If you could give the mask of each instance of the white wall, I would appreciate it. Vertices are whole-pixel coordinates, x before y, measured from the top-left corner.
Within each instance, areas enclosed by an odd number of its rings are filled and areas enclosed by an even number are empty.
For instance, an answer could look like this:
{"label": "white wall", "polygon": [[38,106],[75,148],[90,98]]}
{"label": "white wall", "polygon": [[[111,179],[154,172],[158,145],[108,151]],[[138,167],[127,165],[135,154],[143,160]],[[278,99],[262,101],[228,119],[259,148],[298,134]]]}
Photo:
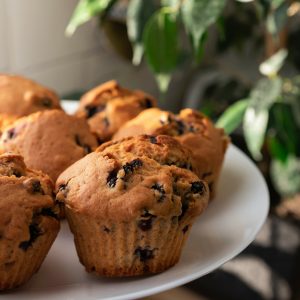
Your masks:
{"label": "white wall", "polygon": [[106,40],[102,35],[96,21],[88,23],[78,29],[73,37],[69,38],[65,37],[64,31],[78,0],[0,0],[0,72],[6,72],[22,74],[38,81],[52,88],[62,95],[76,91],[88,89],[100,83],[113,78],[119,80],[120,83],[132,88],[141,88],[156,95],[157,91],[154,81],[146,68],[133,68],[131,64],[120,59],[109,46]]}

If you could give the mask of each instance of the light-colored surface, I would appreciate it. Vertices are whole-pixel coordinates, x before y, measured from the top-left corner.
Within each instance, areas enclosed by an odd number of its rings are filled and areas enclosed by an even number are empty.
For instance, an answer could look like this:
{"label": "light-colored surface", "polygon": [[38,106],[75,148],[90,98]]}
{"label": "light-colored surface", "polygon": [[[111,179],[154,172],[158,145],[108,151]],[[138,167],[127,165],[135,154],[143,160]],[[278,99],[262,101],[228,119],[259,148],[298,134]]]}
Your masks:
{"label": "light-colored surface", "polygon": [[[225,162],[218,189],[218,194],[207,210],[194,226],[179,263],[168,271],[154,276],[122,279],[110,279],[98,278],[86,273],[77,258],[71,235],[64,221],[60,234],[39,272],[32,279],[28,284],[21,288],[5,295],[5,299],[15,300],[32,299],[43,299],[47,300],[60,299],[130,299],[142,297],[161,292],[189,282],[208,273],[217,268],[240,252],[252,241],[264,222],[269,208],[269,198],[267,188],[263,178],[252,162],[239,150],[231,145],[226,156]],[[75,104],[63,105],[70,112],[74,110]]]}

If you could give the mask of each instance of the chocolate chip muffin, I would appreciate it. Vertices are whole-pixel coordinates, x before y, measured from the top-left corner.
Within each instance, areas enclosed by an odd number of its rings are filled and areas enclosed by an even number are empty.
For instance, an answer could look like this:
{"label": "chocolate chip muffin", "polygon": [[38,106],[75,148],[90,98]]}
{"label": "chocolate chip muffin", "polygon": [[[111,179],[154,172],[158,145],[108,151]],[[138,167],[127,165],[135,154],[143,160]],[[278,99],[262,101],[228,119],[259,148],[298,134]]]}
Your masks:
{"label": "chocolate chip muffin", "polygon": [[201,113],[195,110],[189,109],[182,109],[178,115],[171,114],[171,112],[163,111],[157,108],[152,108],[142,112],[135,118],[125,124],[119,130],[114,136],[112,140],[117,140],[129,136],[135,136],[141,134],[149,134],[154,135],[163,134],[172,136],[176,139],[185,147],[191,151],[194,162],[195,172],[199,177],[208,183],[210,190],[210,197],[213,198],[216,191],[216,187],[223,161],[226,150],[230,139],[225,135],[223,129],[216,128],[210,120]]}
{"label": "chocolate chip muffin", "polygon": [[125,123],[136,116],[145,109],[156,106],[156,101],[150,96],[141,91],[131,91],[119,86],[116,81],[109,81],[89,91],[81,98],[79,107],[77,112],[77,116],[86,118],[92,131],[97,134],[99,141],[102,142],[109,140],[116,131]]}
{"label": "chocolate chip muffin", "polygon": [[3,151],[10,151],[19,153],[22,155],[27,166],[36,170],[40,170],[49,175],[54,182],[60,173],[73,163],[87,154],[97,147],[96,137],[90,132],[89,127],[85,120],[77,117],[68,115],[60,110],[47,110],[49,111],[38,112],[22,118],[18,120],[4,130],[0,140],[0,149]]}
{"label": "chocolate chip muffin", "polygon": [[13,154],[4,154],[0,156],[0,290],[10,289],[18,286],[29,280],[32,276],[40,267],[59,231],[58,208],[55,204],[53,197],[53,185],[49,177],[40,172],[27,169],[21,156]]}
{"label": "chocolate chip muffin", "polygon": [[59,99],[57,95],[52,91],[45,87],[33,81],[23,77],[15,75],[0,74],[0,113],[14,116],[19,117],[25,116],[35,112],[44,110],[53,109],[60,109]]}
{"label": "chocolate chip muffin", "polygon": [[178,262],[183,247],[195,218],[203,212],[207,205],[209,194],[208,186],[191,171],[190,152],[184,148],[174,139],[168,136],[140,136],[127,138],[121,141],[105,143],[94,152],[73,164],[59,176],[56,185],[58,201],[62,201],[65,205],[66,216],[74,236],[77,252],[80,260],[88,272],[111,277],[134,276],[161,272],[169,268]]}

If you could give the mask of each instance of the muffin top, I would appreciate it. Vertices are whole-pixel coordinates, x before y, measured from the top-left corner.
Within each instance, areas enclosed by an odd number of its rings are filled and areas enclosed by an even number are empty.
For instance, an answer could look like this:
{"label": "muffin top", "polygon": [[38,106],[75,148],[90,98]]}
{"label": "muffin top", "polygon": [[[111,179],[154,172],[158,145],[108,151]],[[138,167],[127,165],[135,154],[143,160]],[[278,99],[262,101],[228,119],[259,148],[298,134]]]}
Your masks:
{"label": "muffin top", "polygon": [[70,165],[90,152],[97,147],[97,142],[95,137],[90,131],[88,125],[85,120],[77,117],[68,115],[60,110],[47,110],[49,111],[38,112],[22,118],[18,120],[4,130],[0,140],[0,149],[5,152],[9,151],[18,153],[22,155],[27,166],[36,170],[40,170],[49,175],[51,179],[55,182],[59,174]]}
{"label": "muffin top", "polygon": [[129,136],[135,136],[140,134],[163,135],[168,135],[174,137],[182,145],[191,151],[194,162],[194,171],[200,178],[205,180],[209,185],[212,198],[215,193],[215,184],[220,172],[225,152],[229,142],[229,138],[224,133],[223,129],[216,128],[208,118],[198,111],[191,109],[182,109],[178,115],[166,111],[162,111],[156,107],[142,112],[135,118],[131,120],[121,127],[117,133],[113,136],[113,140],[117,140]]}
{"label": "muffin top", "polygon": [[[192,109],[182,109],[178,115],[165,111],[163,111],[157,108],[152,108],[142,112],[135,118],[123,125],[113,137],[113,140],[117,140],[129,136],[135,136],[141,134],[146,134],[157,135],[161,134],[173,136],[175,138],[192,151],[193,156],[198,154],[202,157],[197,157],[196,161],[203,164],[203,159],[207,158],[207,164],[212,165],[220,165],[229,141],[223,130],[215,127],[208,117],[197,111]],[[200,171],[207,172],[203,167]],[[210,160],[214,157],[213,161]]]}
{"label": "muffin top", "polygon": [[175,116],[172,112],[164,111],[158,108],[150,108],[143,111],[137,116],[123,125],[113,136],[112,140],[118,140],[130,136],[135,136],[143,134],[153,135],[157,129],[161,128],[162,126],[175,120]]}
{"label": "muffin top", "polygon": [[60,109],[59,99],[57,95],[52,91],[45,87],[33,81],[23,77],[14,75],[10,75],[0,74],[0,113],[12,115],[19,117],[25,116],[35,112],[44,110],[53,109]]}
{"label": "muffin top", "polygon": [[173,218],[171,217],[185,218],[198,215],[204,210],[207,204],[209,193],[207,185],[186,167],[191,163],[189,151],[182,148],[178,142],[169,136],[159,136],[155,137],[143,135],[136,137],[131,137],[115,142],[109,142],[101,146],[94,152],[88,155],[71,166],[60,175],[56,184],[57,192],[57,200],[64,202],[66,206],[76,212],[95,217],[104,217],[111,220],[126,221],[138,218],[144,215],[152,215],[156,217]]}
{"label": "muffin top", "polygon": [[[212,191],[215,178],[217,177],[220,171],[226,150],[229,143],[229,139],[225,134],[223,129],[216,128],[209,118],[208,118],[198,111],[190,109],[183,109],[177,117],[179,121],[177,128],[177,132],[176,139],[183,145],[192,151],[195,162],[196,160],[195,168],[195,172],[201,179],[205,179],[208,183],[210,187]],[[156,131],[156,134],[163,134],[169,131],[169,127],[173,125],[166,125]]]}
{"label": "muffin top", "polygon": [[[20,249],[25,250],[31,246],[37,236],[42,234],[38,228],[38,224],[46,218],[57,219],[58,211],[58,207],[54,205],[53,192],[53,185],[49,177],[41,172],[29,170],[25,165],[22,157],[15,154],[7,153],[0,156],[0,234],[2,242],[6,240],[15,241]],[[35,236],[28,235],[34,231]],[[58,221],[53,225],[58,227]],[[0,251],[0,256],[4,254]],[[35,230],[32,229],[35,225]]]}
{"label": "muffin top", "polygon": [[125,123],[138,115],[142,110],[152,107],[156,105],[156,101],[150,96],[141,91],[131,91],[119,86],[116,81],[109,81],[91,90],[82,96],[77,113],[77,116],[83,117],[87,119],[90,126],[91,130],[97,134],[98,138],[101,142],[109,140],[116,131]]}

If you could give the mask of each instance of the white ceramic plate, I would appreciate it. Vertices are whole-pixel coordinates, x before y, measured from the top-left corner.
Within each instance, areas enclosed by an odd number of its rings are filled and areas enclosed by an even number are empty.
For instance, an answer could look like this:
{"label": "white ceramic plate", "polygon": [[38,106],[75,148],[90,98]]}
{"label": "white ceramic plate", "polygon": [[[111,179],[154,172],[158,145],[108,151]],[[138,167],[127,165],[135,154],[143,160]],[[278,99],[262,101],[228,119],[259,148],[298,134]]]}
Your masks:
{"label": "white ceramic plate", "polygon": [[[98,278],[87,273],[79,262],[76,254],[72,236],[65,222],[63,222],[61,231],[40,270],[29,283],[18,289],[2,295],[6,299],[14,300],[31,299],[42,299],[46,300],[59,299],[89,300],[94,299],[130,299],[142,297],[164,291],[184,284],[206,274],[219,267],[242,251],[252,241],[266,219],[269,207],[269,195],[264,179],[251,161],[239,150],[235,146],[230,146],[227,154],[216,197],[207,210],[194,225],[188,241],[184,249],[179,263],[172,268],[158,275],[146,277],[119,279],[112,279]],[[71,113],[77,107],[75,102],[64,103],[65,109]]]}

